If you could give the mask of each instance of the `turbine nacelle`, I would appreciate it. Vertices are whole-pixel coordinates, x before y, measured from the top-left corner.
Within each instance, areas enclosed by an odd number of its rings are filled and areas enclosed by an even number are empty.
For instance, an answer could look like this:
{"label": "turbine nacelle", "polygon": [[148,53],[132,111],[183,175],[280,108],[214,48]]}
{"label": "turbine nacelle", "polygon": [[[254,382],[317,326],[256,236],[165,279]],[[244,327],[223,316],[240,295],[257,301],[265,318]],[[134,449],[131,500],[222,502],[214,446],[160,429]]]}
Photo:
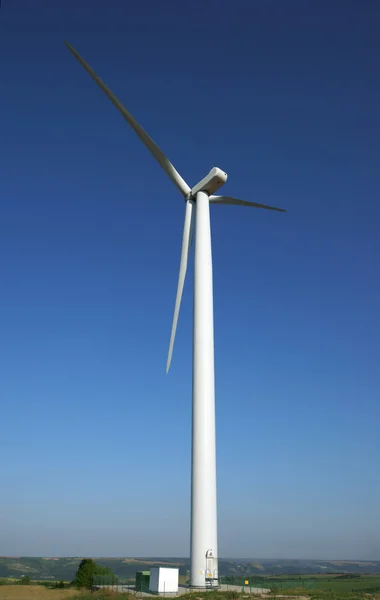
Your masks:
{"label": "turbine nacelle", "polygon": [[197,192],[203,192],[210,196],[226,183],[227,179],[227,174],[219,168],[215,167],[209,172],[209,174],[205,177],[192,188],[188,198],[196,199]]}

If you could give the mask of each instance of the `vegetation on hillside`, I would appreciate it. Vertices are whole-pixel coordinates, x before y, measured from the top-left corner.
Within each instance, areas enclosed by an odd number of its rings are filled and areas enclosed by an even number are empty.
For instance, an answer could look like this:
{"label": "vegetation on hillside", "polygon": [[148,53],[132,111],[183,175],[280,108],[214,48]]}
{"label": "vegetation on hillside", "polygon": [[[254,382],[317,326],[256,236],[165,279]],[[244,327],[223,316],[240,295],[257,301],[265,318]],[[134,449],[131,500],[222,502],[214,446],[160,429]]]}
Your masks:
{"label": "vegetation on hillside", "polygon": [[[240,574],[221,578],[221,583],[228,588],[222,591],[194,592],[181,596],[181,600],[250,600],[255,597],[254,588],[270,588],[270,593],[259,596],[266,600],[380,600],[380,575],[351,573],[340,574],[336,573],[294,575],[260,574],[251,574],[242,577]],[[31,575],[20,576],[16,579],[0,579],[0,600],[136,600],[136,593],[131,591],[123,593],[110,589],[101,589],[96,592],[88,592],[100,581],[109,587],[126,583],[116,576],[108,565],[124,560],[102,559],[96,562],[92,559],[76,559],[76,574],[66,582],[49,579],[39,582]],[[132,560],[134,571],[137,564]],[[23,559],[17,559],[20,565]]]}
{"label": "vegetation on hillside", "polygon": [[[219,559],[219,573],[223,576],[254,576],[259,577],[268,575],[282,577],[306,574],[310,576],[321,574],[380,574],[380,561],[332,561],[310,560],[287,560]],[[0,577],[20,579],[22,575],[28,576],[33,580],[55,580],[72,581],[83,557],[42,558],[34,557],[0,557]],[[156,558],[95,558],[96,563],[109,569],[119,577],[125,579],[134,578],[136,571],[148,570],[154,566],[175,566],[179,568],[181,575],[186,575],[190,567],[189,559],[184,558]]]}

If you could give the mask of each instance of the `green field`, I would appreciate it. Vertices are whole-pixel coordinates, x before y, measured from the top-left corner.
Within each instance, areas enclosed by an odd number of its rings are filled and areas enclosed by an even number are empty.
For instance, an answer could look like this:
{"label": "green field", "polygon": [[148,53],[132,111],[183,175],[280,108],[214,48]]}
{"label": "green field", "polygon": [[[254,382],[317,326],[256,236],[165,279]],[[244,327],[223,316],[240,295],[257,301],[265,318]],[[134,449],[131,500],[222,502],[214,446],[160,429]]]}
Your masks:
{"label": "green field", "polygon": [[[311,578],[304,577],[297,581],[294,578],[291,582],[293,587],[299,587],[313,589],[325,590],[341,592],[366,591],[380,591],[380,576],[361,576],[355,577],[333,576],[324,576]],[[285,580],[283,583],[285,586],[289,584],[290,580]]]}

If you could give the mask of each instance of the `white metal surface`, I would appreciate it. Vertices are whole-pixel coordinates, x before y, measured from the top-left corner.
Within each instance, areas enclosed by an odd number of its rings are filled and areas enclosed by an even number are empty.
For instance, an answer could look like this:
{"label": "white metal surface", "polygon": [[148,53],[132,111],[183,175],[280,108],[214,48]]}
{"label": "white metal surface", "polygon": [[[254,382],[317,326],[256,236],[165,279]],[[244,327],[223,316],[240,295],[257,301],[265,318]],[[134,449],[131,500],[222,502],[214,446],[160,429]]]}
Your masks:
{"label": "white metal surface", "polygon": [[211,195],[209,198],[210,203],[229,205],[247,206],[248,207],[260,208],[280,212],[287,212],[283,209],[268,205],[258,203],[249,201],[242,200],[227,196],[217,196]]}
{"label": "white metal surface", "polygon": [[206,177],[205,177],[192,188],[191,193],[194,198],[199,191],[205,191],[208,195],[213,194],[221,187],[224,185],[227,180],[227,174],[218,167],[214,167],[209,173]]}
{"label": "white metal surface", "polygon": [[174,594],[178,593],[179,575],[179,568],[172,568],[154,567],[150,569],[150,577],[149,590],[156,593],[169,593]]}
{"label": "white metal surface", "polygon": [[191,510],[191,567],[190,586],[195,587],[206,587],[206,554],[210,549],[217,558],[217,515],[216,482],[215,419],[214,378],[214,347],[212,260],[209,200],[207,193],[199,192],[196,199],[196,225],[195,248],[194,285],[193,366],[193,413],[192,436],[192,487]]}
{"label": "white metal surface", "polygon": [[168,372],[171,362],[175,338],[177,325],[182,296],[188,261],[189,251],[191,243],[191,235],[193,227],[194,211],[194,201],[191,199],[186,202],[184,226],[183,233],[180,266],[177,290],[174,313],[167,362],[166,372]]}
{"label": "white metal surface", "polygon": [[93,70],[67,41],[64,41],[66,45],[83,67],[89,74],[103,91],[123,116],[144,144],[149,150],[169,177],[185,197],[192,191],[186,183],[169,160],[162,151],[123,105],[119,100],[96,74]]}

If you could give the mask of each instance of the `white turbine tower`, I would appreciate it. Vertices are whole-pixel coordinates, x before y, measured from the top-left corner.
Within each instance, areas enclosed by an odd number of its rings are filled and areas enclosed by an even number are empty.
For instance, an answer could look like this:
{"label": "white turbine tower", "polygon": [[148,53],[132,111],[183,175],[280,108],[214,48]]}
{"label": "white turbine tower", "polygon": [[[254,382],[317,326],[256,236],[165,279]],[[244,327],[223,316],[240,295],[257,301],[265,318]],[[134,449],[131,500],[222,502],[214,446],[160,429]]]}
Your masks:
{"label": "white turbine tower", "polygon": [[65,42],[67,46],[81,64],[110,99],[182,194],[185,200],[185,215],[179,276],[166,370],[168,372],[171,361],[194,224],[195,230],[194,309],[193,340],[193,390],[192,419],[192,474],[191,497],[191,559],[190,586],[196,588],[215,587],[219,586],[218,567],[216,477],[215,412],[214,383],[214,347],[212,261],[209,203],[254,207],[283,212],[287,212],[280,208],[213,194],[227,181],[227,174],[218,168],[213,168],[208,175],[192,188],[188,186],[169,160],[128,111],[69,43]]}

